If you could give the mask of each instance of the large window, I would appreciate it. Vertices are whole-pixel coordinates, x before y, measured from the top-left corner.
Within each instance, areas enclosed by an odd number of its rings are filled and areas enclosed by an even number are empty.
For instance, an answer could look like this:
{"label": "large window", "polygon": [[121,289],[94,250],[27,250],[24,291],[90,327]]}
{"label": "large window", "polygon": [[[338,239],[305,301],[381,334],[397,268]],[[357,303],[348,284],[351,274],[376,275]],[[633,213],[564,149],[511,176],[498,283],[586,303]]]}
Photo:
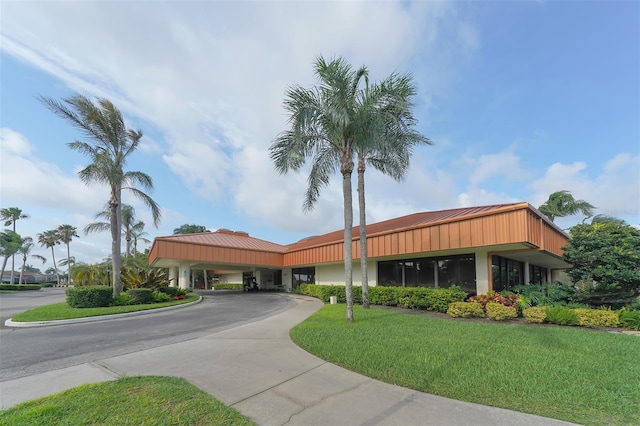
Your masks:
{"label": "large window", "polygon": [[456,284],[469,293],[475,293],[476,289],[475,258],[473,254],[455,256],[411,259],[378,262],[378,285],[387,286],[422,287],[449,287]]}
{"label": "large window", "polygon": [[543,284],[548,281],[547,276],[548,272],[547,268],[542,267],[535,265],[529,265],[529,282],[532,284]]}
{"label": "large window", "polygon": [[493,290],[498,292],[506,290],[510,290],[515,286],[520,285],[524,283],[524,264],[521,262],[494,255],[492,257],[492,274]]}
{"label": "large window", "polygon": [[298,289],[301,284],[315,284],[315,267],[307,267],[303,268],[293,268],[292,271],[293,281],[292,285],[294,289]]}

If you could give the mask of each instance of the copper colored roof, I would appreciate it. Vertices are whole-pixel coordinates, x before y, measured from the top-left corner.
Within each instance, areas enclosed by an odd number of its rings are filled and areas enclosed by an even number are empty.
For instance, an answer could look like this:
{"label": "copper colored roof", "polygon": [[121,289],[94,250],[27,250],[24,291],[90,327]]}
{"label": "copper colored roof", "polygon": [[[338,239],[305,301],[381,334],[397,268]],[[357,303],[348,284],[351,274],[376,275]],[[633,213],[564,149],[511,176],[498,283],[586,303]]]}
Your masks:
{"label": "copper colored roof", "polygon": [[282,253],[286,252],[286,247],[281,245],[252,237],[245,232],[236,232],[224,229],[213,232],[207,232],[203,233],[175,235],[163,237],[158,237],[157,240],[176,242],[181,242],[185,243],[230,248]]}
{"label": "copper colored roof", "polygon": [[[526,203],[512,203],[508,204],[502,204],[472,207],[416,213],[367,225],[366,230],[367,237],[381,233],[385,233],[451,220],[461,220],[465,218],[484,214],[498,210],[509,209],[515,207],[521,208],[529,205]],[[287,251],[293,251],[305,248],[337,242],[344,240],[344,232],[342,229],[326,234],[307,238],[287,246]],[[354,238],[359,238],[359,226],[354,226],[352,230],[352,234]]]}

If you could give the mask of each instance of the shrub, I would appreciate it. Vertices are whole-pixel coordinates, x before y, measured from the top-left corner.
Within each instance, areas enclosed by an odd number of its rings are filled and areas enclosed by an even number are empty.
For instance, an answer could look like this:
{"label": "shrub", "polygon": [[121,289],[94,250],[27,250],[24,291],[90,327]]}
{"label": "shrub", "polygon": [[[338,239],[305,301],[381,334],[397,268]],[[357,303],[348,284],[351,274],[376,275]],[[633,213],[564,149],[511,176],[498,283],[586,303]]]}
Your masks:
{"label": "shrub", "polygon": [[163,286],[165,287],[160,287],[155,290],[158,292],[160,292],[168,295],[171,296],[169,297],[178,295],[178,292],[179,288],[177,287],[171,287]]}
{"label": "shrub", "polygon": [[601,309],[600,310],[592,309],[586,309],[582,308],[573,310],[576,314],[578,318],[578,325],[589,327],[617,327],[619,323],[618,315],[614,311]]}
{"label": "shrub", "polygon": [[466,293],[457,286],[452,286],[448,288],[429,289],[427,298],[428,305],[426,309],[443,313],[447,312],[450,303],[464,301],[467,295]]}
{"label": "shrub", "polygon": [[168,294],[156,291],[152,291],[152,302],[155,303],[162,303],[171,301],[172,297]]}
{"label": "shrub", "polygon": [[128,267],[123,267],[121,273],[121,278],[124,288],[128,289],[139,288],[144,288],[153,289],[168,286],[170,282],[168,274],[165,270],[158,268],[147,269],[135,267],[130,268]]}
{"label": "shrub", "polygon": [[121,293],[120,295],[114,298],[112,304],[115,306],[126,306],[135,304],[135,301],[132,297],[125,293]]}
{"label": "shrub", "polygon": [[496,302],[488,302],[485,307],[487,317],[493,320],[498,321],[502,321],[508,319],[517,317],[517,309],[513,306],[506,306],[500,303]]}
{"label": "shrub", "polygon": [[224,283],[218,283],[213,285],[214,290],[240,290],[244,289],[242,284]]}
{"label": "shrub", "polygon": [[476,302],[454,302],[449,304],[449,307],[447,311],[447,314],[452,317],[470,318],[473,317],[484,317],[485,315],[484,311],[481,304]]}
{"label": "shrub", "polygon": [[500,304],[504,306],[512,307],[516,307],[520,299],[518,295],[514,294],[509,294],[501,295],[499,292],[490,291],[487,293],[482,295],[472,296],[469,300],[472,302],[479,302],[486,310],[486,305],[489,303],[496,303]]}
{"label": "shrub", "polygon": [[83,286],[66,289],[66,294],[65,292],[68,305],[75,308],[84,308],[107,307],[111,305],[113,301],[113,289],[109,286]]}
{"label": "shrub", "polygon": [[522,311],[524,317],[526,322],[531,323],[543,323],[547,320],[546,307],[535,306],[533,307],[527,308]]}
{"label": "shrub", "polygon": [[126,290],[126,294],[134,300],[134,304],[148,304],[153,303],[152,294],[152,290],[148,288],[136,288],[132,289]]}
{"label": "shrub", "polygon": [[578,325],[578,317],[576,313],[572,310],[566,307],[562,306],[556,306],[554,307],[547,307],[546,309],[547,321],[552,324],[563,325]]}
{"label": "shrub", "polygon": [[27,291],[40,290],[42,286],[41,285],[33,284],[0,284],[0,290],[13,291]]}
{"label": "shrub", "polygon": [[369,288],[369,295],[370,303],[375,305],[390,306],[397,306],[398,302],[398,290],[401,287],[374,286]]}
{"label": "shrub", "polygon": [[621,326],[627,329],[636,330],[640,330],[640,311],[636,310],[628,310],[625,308],[623,308],[618,311],[619,322]]}
{"label": "shrub", "polygon": [[571,302],[576,294],[576,289],[569,285],[559,282],[554,283],[536,284],[520,285],[513,287],[513,291],[518,294],[529,303],[530,306],[548,306],[563,305]]}

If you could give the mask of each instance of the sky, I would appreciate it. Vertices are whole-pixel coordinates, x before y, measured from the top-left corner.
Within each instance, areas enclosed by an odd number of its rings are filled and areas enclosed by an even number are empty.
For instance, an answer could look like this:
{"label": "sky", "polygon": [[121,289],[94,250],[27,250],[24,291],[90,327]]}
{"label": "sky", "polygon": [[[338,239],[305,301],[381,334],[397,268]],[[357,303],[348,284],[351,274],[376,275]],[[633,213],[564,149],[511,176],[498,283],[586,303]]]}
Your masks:
{"label": "sky", "polygon": [[[221,228],[248,232],[251,236],[282,244],[343,228],[341,180],[338,174],[322,192],[314,211],[302,211],[308,169],[279,176],[267,152],[277,135],[288,128],[283,96],[288,86],[314,87],[313,61],[318,57],[342,57],[356,68],[366,64],[371,81],[380,81],[393,72],[412,74],[418,90],[414,110],[418,130],[435,144],[415,149],[406,179],[400,183],[372,170],[366,172],[367,221],[371,223],[415,212],[512,202],[528,202],[536,208],[554,191],[565,190],[597,207],[596,213],[616,216],[632,224],[640,225],[640,1],[520,1],[516,2],[378,1],[234,1],[1,1],[0,8],[0,208],[19,207],[31,217],[16,222],[17,233],[37,239],[37,234],[66,223],[78,228],[79,237],[71,242],[71,253],[79,262],[96,263],[110,256],[110,233],[87,235],[82,231],[104,207],[110,193],[105,187],[84,185],[76,175],[89,161],[66,144],[84,138],[76,129],[44,107],[38,95],[60,100],[76,93],[110,99],[124,114],[128,127],[145,133],[139,150],[131,156],[126,168],[142,171],[153,177],[155,190],[149,194],[162,206],[161,225],[154,229],[149,212],[139,201],[125,195],[124,201],[134,206],[137,219],[145,221],[149,239],[170,234],[182,224],[199,224],[212,231]],[[32,258],[27,262],[44,270],[52,265],[50,249],[36,247],[33,252],[47,257],[45,266]],[[579,215],[556,221],[564,229],[584,219]],[[56,260],[66,257],[66,247],[55,247]]]}

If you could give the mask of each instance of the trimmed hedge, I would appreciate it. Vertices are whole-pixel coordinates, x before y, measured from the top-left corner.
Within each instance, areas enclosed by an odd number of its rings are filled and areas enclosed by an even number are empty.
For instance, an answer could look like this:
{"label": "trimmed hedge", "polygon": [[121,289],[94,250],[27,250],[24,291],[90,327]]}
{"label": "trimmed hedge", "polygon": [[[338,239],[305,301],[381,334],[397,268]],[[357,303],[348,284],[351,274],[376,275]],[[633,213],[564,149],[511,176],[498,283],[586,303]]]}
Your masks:
{"label": "trimmed hedge", "polygon": [[[372,305],[393,306],[415,309],[422,309],[446,313],[450,303],[463,301],[467,294],[458,287],[454,286],[447,288],[399,287],[371,286],[369,290],[369,300]],[[316,297],[327,303],[330,296],[336,296],[339,303],[346,303],[345,285],[327,285],[303,284],[296,292]],[[353,286],[353,293],[354,303],[362,304],[362,291],[360,286]]]}
{"label": "trimmed hedge", "polygon": [[492,320],[498,321],[502,321],[508,319],[517,317],[517,308],[510,306],[506,306],[498,302],[488,302],[485,306],[486,313],[488,318]]}
{"label": "trimmed hedge", "polygon": [[528,308],[524,309],[522,313],[524,318],[526,322],[531,323],[543,323],[547,320],[546,307],[535,306]]}
{"label": "trimmed hedge", "polygon": [[584,309],[574,309],[578,319],[578,325],[589,327],[618,327],[619,323],[619,318],[616,312],[608,310]]}
{"label": "trimmed hedge", "polygon": [[454,302],[449,305],[447,312],[447,314],[452,317],[463,318],[471,318],[475,317],[479,318],[485,316],[485,314],[481,304],[477,302]]}
{"label": "trimmed hedge", "polygon": [[39,290],[43,287],[42,286],[37,284],[0,284],[0,290],[13,291],[30,291]]}
{"label": "trimmed hedge", "polygon": [[244,289],[242,284],[224,283],[213,284],[213,289],[218,290],[240,290]]}
{"label": "trimmed hedge", "polygon": [[149,304],[153,303],[152,289],[148,288],[132,288],[126,291],[127,296],[134,300],[134,304]]}
{"label": "trimmed hedge", "polygon": [[109,286],[81,286],[67,289],[65,293],[68,305],[75,308],[84,308],[107,307],[111,305],[113,301],[113,289]]}

